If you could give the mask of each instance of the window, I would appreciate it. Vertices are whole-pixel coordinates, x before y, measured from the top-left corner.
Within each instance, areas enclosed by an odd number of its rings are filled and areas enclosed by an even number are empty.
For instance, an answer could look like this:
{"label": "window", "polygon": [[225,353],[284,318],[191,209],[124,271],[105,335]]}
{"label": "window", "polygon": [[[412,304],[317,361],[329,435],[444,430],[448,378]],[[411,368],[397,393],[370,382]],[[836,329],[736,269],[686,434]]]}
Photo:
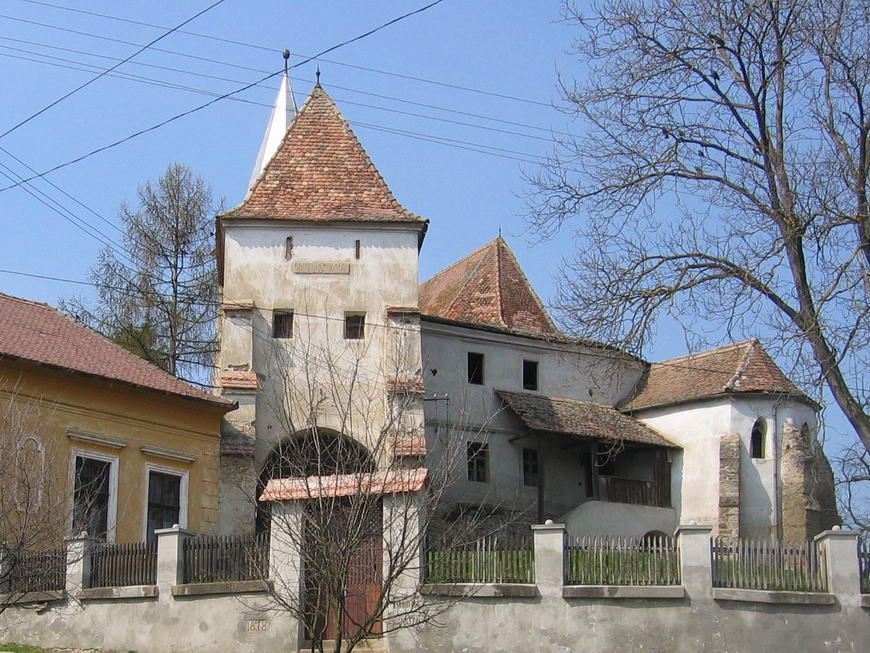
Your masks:
{"label": "window", "polygon": [[72,532],[78,534],[84,531],[91,537],[103,540],[109,539],[114,527],[114,515],[110,514],[113,510],[113,484],[112,461],[76,455],[74,465],[74,478]]}
{"label": "window", "polygon": [[181,506],[181,477],[175,475],[153,471],[149,471],[148,479],[147,536],[148,541],[153,541],[157,537],[154,533],[155,529],[169,528],[176,524],[180,524]]}
{"label": "window", "polygon": [[291,260],[293,255],[293,238],[294,237],[290,236],[286,238],[285,247],[285,260]]}
{"label": "window", "polygon": [[530,448],[523,448],[522,453],[523,475],[523,484],[526,486],[538,487],[539,479],[539,467],[538,450]]}
{"label": "window", "polygon": [[764,418],[758,418],[752,427],[750,448],[751,452],[751,457],[757,459],[765,458],[765,438],[766,424]]}
{"label": "window", "polygon": [[345,339],[354,340],[364,339],[365,314],[345,314]]}
{"label": "window", "polygon": [[355,257],[356,259],[360,259],[361,255],[361,241],[356,239],[355,244]]}
{"label": "window", "polygon": [[467,367],[468,383],[473,384],[482,385],[484,382],[484,356],[482,353],[468,352],[467,357]]}
{"label": "window", "polygon": [[292,338],[293,332],[293,319],[294,315],[292,311],[283,311],[273,313],[273,338],[278,338],[283,339]]}
{"label": "window", "polygon": [[523,388],[529,390],[538,390],[538,361],[523,360],[523,365],[522,369],[523,377]]}
{"label": "window", "polygon": [[488,444],[476,442],[467,442],[467,456],[468,480],[476,482],[488,482],[488,456],[489,458]]}

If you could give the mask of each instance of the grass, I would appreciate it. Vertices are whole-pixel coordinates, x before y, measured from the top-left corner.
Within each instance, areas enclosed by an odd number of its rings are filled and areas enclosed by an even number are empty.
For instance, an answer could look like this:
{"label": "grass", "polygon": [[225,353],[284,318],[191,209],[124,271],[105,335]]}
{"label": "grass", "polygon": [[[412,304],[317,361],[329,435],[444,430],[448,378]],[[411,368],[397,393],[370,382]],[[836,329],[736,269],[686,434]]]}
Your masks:
{"label": "grass", "polygon": [[7,652],[12,653],[50,653],[49,650],[38,647],[7,643],[0,643],[0,652],[5,653]]}
{"label": "grass", "polygon": [[428,552],[426,582],[432,583],[534,583],[534,552],[530,550],[482,551],[432,551]]}
{"label": "grass", "polygon": [[658,553],[573,549],[567,549],[567,583],[581,585],[659,585],[680,584],[678,561],[676,552]]}

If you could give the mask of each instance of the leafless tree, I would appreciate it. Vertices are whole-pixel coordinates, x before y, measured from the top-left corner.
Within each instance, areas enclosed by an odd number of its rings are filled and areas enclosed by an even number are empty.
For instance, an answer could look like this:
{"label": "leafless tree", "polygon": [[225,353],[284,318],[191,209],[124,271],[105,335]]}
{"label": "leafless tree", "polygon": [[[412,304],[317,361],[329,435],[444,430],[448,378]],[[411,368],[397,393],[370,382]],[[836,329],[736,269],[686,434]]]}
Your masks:
{"label": "leafless tree", "polygon": [[274,422],[276,445],[259,478],[260,520],[268,520],[271,536],[290,564],[272,561],[273,608],[299,622],[313,650],[352,651],[367,638],[383,636],[400,629],[433,623],[467,591],[449,598],[421,593],[426,538],[438,534],[440,547],[457,548],[474,543],[480,536],[504,531],[510,521],[492,503],[462,511],[449,510],[448,489],[465,470],[468,437],[485,443],[485,427],[457,423],[454,429],[442,429],[437,445],[427,452],[423,431],[423,388],[419,365],[419,324],[398,324],[380,329],[357,342],[321,338],[322,321],[313,318],[296,323],[292,339],[269,342],[270,359],[263,376],[265,403]]}
{"label": "leafless tree", "polygon": [[[708,343],[714,333],[755,336],[763,328],[775,355],[794,364],[792,371],[817,397],[826,385],[865,449],[870,450],[869,392],[863,380],[870,350],[870,215],[867,210],[870,157],[870,7],[865,0],[749,0],[602,0],[564,5],[564,18],[580,30],[573,49],[586,69],[582,81],[562,80],[566,111],[582,121],[584,135],[560,140],[547,166],[532,178],[530,222],[541,235],[551,235],[570,222],[579,240],[578,254],[565,264],[558,304],[567,323],[581,333],[640,353],[663,315],[682,327],[690,346]],[[661,205],[676,207],[663,216]]]}
{"label": "leafless tree", "polygon": [[864,532],[870,532],[870,499],[867,495],[866,489],[870,484],[870,454],[856,442],[851,446],[844,449],[833,461],[836,472],[836,479],[838,507],[840,514],[844,516],[848,524]]}
{"label": "leafless tree", "polygon": [[215,350],[215,322],[218,286],[214,248],[214,213],[221,208],[214,203],[210,186],[183,164],[170,165],[157,182],[147,182],[138,189],[139,206],[135,210],[123,203],[118,215],[123,225],[122,248],[105,247],[89,276],[97,288],[96,302],[80,298],[67,299],[60,304],[62,309],[152,363],[175,375],[196,381],[204,378],[203,367],[210,364]]}

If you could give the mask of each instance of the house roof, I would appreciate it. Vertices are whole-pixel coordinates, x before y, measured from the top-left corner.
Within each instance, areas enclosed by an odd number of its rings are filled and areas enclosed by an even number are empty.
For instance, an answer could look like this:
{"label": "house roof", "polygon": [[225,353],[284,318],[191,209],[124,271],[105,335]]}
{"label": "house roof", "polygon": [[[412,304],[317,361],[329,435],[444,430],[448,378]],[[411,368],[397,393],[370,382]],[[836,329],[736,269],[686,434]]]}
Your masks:
{"label": "house roof", "polygon": [[297,477],[270,480],[258,500],[263,501],[313,499],[331,497],[352,496],[360,494],[373,494],[377,495],[419,491],[425,484],[428,474],[427,468],[417,468],[405,469],[399,469],[370,473],[355,473],[338,475]]}
{"label": "house roof", "polygon": [[0,356],[52,367],[179,397],[207,403],[229,410],[235,408],[235,403],[204,391],[169,374],[119,346],[49,305],[0,293]]}
{"label": "house roof", "polygon": [[522,393],[497,390],[497,393],[505,403],[523,422],[530,430],[588,438],[630,442],[671,447],[678,447],[650,427],[631,417],[623,414],[612,406],[570,399],[549,397],[530,393]]}
{"label": "house roof", "polygon": [[378,222],[418,223],[425,226],[426,220],[408,211],[399,204],[330,96],[319,84],[314,89],[285,134],[275,154],[252,187],[249,195],[241,205],[224,214],[224,218],[247,218],[298,221]]}
{"label": "house roof", "polygon": [[626,411],[741,393],[759,393],[793,397],[816,405],[789,380],[768,354],[756,338],[717,348],[706,352],[672,359],[652,364],[639,383],[635,393],[620,409]]}
{"label": "house roof", "polygon": [[500,236],[439,273],[421,285],[419,297],[420,309],[423,314],[465,323],[480,324],[541,335],[559,334],[549,315],[517,262],[516,258],[504,239]]}

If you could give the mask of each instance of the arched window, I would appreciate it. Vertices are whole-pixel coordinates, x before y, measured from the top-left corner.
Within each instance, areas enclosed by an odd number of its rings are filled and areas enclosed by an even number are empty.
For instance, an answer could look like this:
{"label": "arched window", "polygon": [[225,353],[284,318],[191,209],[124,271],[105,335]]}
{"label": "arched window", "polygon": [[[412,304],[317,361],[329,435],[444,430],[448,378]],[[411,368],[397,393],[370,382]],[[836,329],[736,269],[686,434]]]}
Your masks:
{"label": "arched window", "polygon": [[805,422],[802,426],[800,432],[802,441],[804,445],[809,446],[811,443],[811,433],[809,425]]}
{"label": "arched window", "polygon": [[763,418],[758,418],[755,422],[752,429],[750,449],[752,458],[760,459],[765,457],[765,441],[766,423]]}

